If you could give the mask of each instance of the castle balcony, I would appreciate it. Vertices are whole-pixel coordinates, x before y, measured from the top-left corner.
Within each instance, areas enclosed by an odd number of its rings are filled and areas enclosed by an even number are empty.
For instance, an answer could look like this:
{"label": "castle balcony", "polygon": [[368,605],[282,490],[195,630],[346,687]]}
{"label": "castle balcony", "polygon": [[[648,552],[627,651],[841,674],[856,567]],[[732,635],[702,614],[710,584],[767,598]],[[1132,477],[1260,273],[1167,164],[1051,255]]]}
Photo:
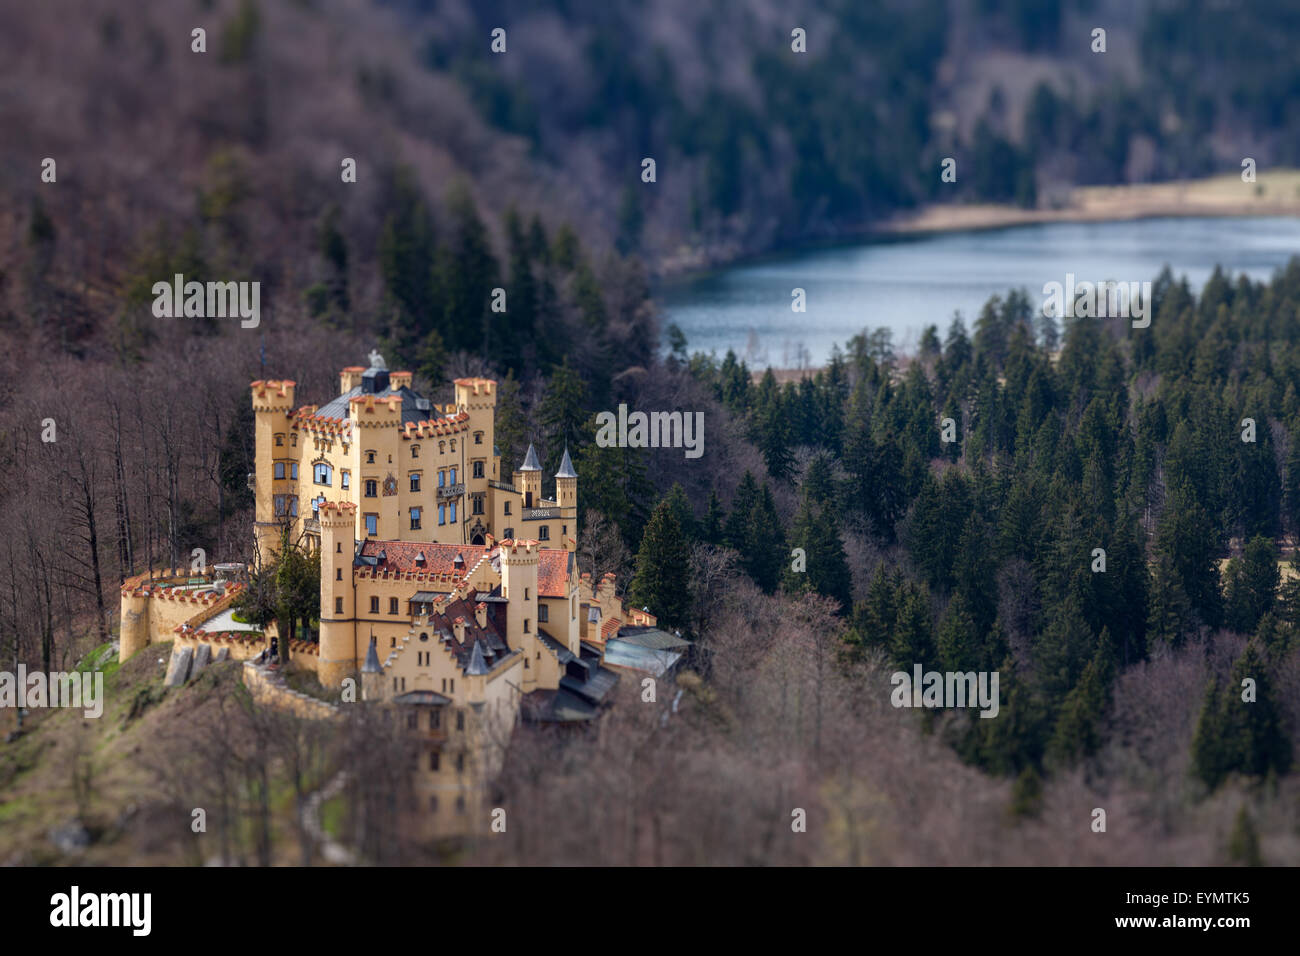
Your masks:
{"label": "castle balcony", "polygon": [[561,517],[561,509],[558,507],[526,508],[521,510],[521,519],[525,521],[536,520],[544,520],[557,519]]}
{"label": "castle balcony", "polygon": [[462,483],[452,485],[442,486],[437,489],[437,496],[439,500],[442,500],[462,497],[466,486]]}
{"label": "castle balcony", "polygon": [[321,528],[319,519],[313,518],[307,518],[303,520],[303,527],[305,532],[316,534],[320,534]]}

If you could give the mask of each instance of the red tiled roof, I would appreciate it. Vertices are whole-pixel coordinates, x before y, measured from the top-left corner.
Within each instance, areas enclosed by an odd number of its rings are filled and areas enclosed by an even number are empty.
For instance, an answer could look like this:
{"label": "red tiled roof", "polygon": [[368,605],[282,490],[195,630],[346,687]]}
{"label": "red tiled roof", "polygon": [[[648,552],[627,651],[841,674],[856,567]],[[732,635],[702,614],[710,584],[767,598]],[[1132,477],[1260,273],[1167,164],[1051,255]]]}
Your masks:
{"label": "red tiled roof", "polygon": [[[377,570],[387,570],[399,572],[427,572],[435,574],[450,574],[461,578],[471,570],[487,555],[499,569],[498,557],[499,548],[490,549],[481,545],[461,545],[393,540],[379,540],[369,539],[363,542],[361,556],[376,557],[383,551],[386,559],[377,565]],[[538,592],[540,596],[551,598],[567,598],[570,552],[556,549],[539,549]],[[453,563],[458,554],[464,558],[464,566],[458,570]],[[421,552],[425,558],[425,563],[421,565],[415,562]]]}
{"label": "red tiled roof", "polygon": [[[394,540],[377,540],[369,539],[363,542],[361,556],[376,557],[383,551],[385,555],[385,561],[379,563],[378,568],[402,572],[431,572],[437,574],[464,574],[477,565],[487,551],[486,546],[443,544]],[[463,556],[464,566],[458,570],[454,564],[457,554]],[[426,559],[423,564],[416,564],[417,556],[422,553]]]}
{"label": "red tiled roof", "polygon": [[568,572],[570,552],[553,549],[541,549],[538,572],[538,594],[544,597],[568,598]]}

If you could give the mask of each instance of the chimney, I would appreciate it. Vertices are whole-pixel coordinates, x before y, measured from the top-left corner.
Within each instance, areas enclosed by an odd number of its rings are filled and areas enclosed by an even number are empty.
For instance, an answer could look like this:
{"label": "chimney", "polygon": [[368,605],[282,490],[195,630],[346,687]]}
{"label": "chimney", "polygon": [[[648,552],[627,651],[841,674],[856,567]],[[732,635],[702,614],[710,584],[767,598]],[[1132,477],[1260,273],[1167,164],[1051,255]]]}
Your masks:
{"label": "chimney", "polygon": [[457,616],[453,623],[453,630],[458,643],[464,643],[465,637],[465,619],[461,616]]}
{"label": "chimney", "polygon": [[486,628],[487,622],[487,606],[483,601],[476,604],[475,611],[476,621],[479,628]]}

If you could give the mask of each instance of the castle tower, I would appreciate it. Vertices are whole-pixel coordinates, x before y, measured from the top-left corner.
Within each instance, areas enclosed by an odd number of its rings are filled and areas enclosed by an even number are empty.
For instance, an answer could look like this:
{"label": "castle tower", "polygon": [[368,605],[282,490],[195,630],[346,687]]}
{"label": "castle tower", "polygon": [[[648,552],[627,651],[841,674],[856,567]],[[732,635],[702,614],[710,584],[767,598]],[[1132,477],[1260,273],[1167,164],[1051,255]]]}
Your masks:
{"label": "castle tower", "polygon": [[[537,591],[540,549],[537,541],[507,540],[500,544],[500,560],[503,596],[507,599],[507,643],[511,649],[520,649],[529,657],[535,655],[537,624]],[[530,670],[525,678],[526,685],[534,679],[535,671]]]}
{"label": "castle tower", "polygon": [[149,644],[148,597],[142,594],[137,594],[135,589],[123,589],[121,593],[121,606],[119,660],[124,662]]}
{"label": "castle tower", "polygon": [[495,432],[496,382],[490,379],[462,378],[454,381],[456,408],[469,414],[467,433],[464,443],[466,465],[465,478],[467,507],[473,509],[475,498],[488,514],[486,503],[490,495],[488,481],[502,480],[497,471],[499,465],[495,451]]}
{"label": "castle tower", "polygon": [[562,508],[577,508],[577,475],[573,467],[567,445],[560,466],[555,476],[556,482],[556,502]]}
{"label": "castle tower", "polygon": [[356,642],[353,570],[355,539],[356,505],[349,503],[340,504],[328,502],[319,509],[321,532],[321,565],[320,652],[318,666],[318,677],[322,685],[328,688],[340,687],[344,678],[352,676],[357,668],[358,650]]}
{"label": "castle tower", "polygon": [[541,469],[534,446],[530,443],[524,464],[514,472],[514,485],[523,495],[523,508],[537,508],[541,499]]}
{"label": "castle tower", "polygon": [[[379,397],[375,394],[388,388],[388,371],[372,369],[363,375],[362,394],[351,399],[349,412],[353,425],[358,474],[354,474],[353,494],[360,494],[367,480],[374,480],[382,490],[389,475],[400,481],[401,460],[399,456],[402,419],[402,405],[400,397],[394,395]],[[382,492],[375,498],[360,497],[361,505],[355,516],[357,537],[367,537],[367,515],[373,515],[374,537],[385,539],[402,538],[399,497]]]}
{"label": "castle tower", "polygon": [[254,476],[256,541],[262,560],[266,561],[278,549],[282,519],[274,514],[274,499],[277,494],[293,494],[295,490],[288,481],[274,479],[274,467],[276,460],[287,462],[293,458],[288,436],[295,395],[294,381],[254,381],[250,387],[255,420],[255,469]]}

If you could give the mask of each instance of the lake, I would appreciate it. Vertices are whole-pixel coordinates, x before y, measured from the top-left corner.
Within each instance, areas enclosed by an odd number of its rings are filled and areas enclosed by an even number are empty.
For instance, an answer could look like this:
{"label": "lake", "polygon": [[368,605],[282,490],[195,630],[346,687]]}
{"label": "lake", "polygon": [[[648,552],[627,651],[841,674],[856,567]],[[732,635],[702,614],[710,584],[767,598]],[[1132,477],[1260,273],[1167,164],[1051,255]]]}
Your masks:
{"label": "lake", "polygon": [[[896,349],[911,351],[925,325],[938,324],[942,336],[956,310],[970,326],[987,298],[1015,287],[1026,287],[1035,306],[1043,300],[1042,286],[1051,280],[1064,283],[1069,272],[1079,281],[1152,281],[1166,263],[1198,291],[1217,265],[1263,280],[1300,251],[1300,219],[1288,217],[1243,218],[1172,218],[1096,223],[1060,223],[920,236],[811,250],[739,265],[700,277],[668,283],[655,290],[665,326],[674,321],[685,332],[689,351],[725,353],[730,348],[754,366],[792,367],[823,364],[833,346],[868,328],[889,327]],[[791,312],[792,289],[806,290],[806,313]]]}

